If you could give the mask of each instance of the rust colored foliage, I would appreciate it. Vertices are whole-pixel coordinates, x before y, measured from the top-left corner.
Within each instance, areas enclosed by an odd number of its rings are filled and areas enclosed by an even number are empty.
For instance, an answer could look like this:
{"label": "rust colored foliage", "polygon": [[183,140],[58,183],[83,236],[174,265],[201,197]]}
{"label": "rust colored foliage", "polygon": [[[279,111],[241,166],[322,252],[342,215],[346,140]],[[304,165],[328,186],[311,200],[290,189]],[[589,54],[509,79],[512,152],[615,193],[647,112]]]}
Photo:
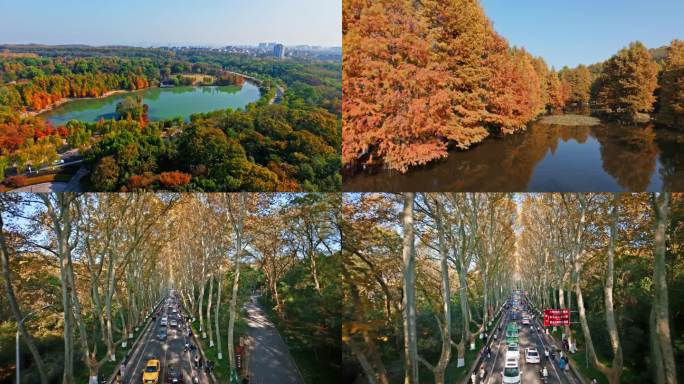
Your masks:
{"label": "rust colored foliage", "polygon": [[130,176],[127,182],[127,190],[132,191],[143,189],[142,190],[148,189],[148,187],[157,181],[156,175],[150,173],[146,173],[142,175],[136,175]]}
{"label": "rust colored foliage", "polygon": [[167,188],[176,188],[185,185],[189,183],[191,179],[191,175],[189,174],[177,171],[171,172],[162,172],[159,176],[159,180],[162,185]]}
{"label": "rust colored foliage", "polygon": [[[378,159],[390,168],[404,172],[410,168],[446,156],[450,145],[464,149],[484,139],[493,131],[509,133],[519,129],[545,109],[548,86],[542,82],[548,72],[543,61],[536,61],[523,50],[509,50],[507,42],[495,33],[478,0],[425,0],[419,4],[409,0],[389,1],[343,0],[343,142],[342,159],[345,164],[360,162],[371,163]],[[537,67],[543,72],[542,77],[536,73]]]}
{"label": "rust colored foliage", "polygon": [[12,188],[17,188],[21,187],[26,186],[28,182],[26,176],[18,175],[14,176],[10,176],[8,177],[4,180],[4,184]]}
{"label": "rust colored foliage", "polygon": [[668,50],[668,56],[661,76],[660,85],[661,89],[660,102],[660,110],[657,116],[658,122],[673,128],[684,130],[684,41],[678,40],[674,40],[671,44]]}

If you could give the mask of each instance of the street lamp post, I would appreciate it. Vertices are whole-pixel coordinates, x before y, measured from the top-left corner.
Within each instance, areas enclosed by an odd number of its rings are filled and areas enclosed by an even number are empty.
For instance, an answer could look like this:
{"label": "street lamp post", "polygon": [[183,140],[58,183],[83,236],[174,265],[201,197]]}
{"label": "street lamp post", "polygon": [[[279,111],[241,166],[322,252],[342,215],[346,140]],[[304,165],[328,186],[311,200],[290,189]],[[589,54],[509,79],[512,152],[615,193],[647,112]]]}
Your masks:
{"label": "street lamp post", "polygon": [[34,314],[47,308],[52,306],[50,303],[24,316],[24,318],[20,320],[17,327],[16,336],[16,384],[20,384],[20,346],[19,342],[20,338],[20,329],[24,321],[29,317]]}

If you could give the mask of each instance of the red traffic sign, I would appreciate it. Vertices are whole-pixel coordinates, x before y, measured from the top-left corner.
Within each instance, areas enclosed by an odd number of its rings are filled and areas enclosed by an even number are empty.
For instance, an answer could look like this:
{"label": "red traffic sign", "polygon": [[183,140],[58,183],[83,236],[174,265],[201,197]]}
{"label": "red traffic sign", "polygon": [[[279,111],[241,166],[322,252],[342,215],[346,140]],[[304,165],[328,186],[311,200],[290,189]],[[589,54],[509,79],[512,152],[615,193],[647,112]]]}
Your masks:
{"label": "red traffic sign", "polygon": [[570,325],[570,309],[544,309],[544,327],[555,326],[563,326]]}

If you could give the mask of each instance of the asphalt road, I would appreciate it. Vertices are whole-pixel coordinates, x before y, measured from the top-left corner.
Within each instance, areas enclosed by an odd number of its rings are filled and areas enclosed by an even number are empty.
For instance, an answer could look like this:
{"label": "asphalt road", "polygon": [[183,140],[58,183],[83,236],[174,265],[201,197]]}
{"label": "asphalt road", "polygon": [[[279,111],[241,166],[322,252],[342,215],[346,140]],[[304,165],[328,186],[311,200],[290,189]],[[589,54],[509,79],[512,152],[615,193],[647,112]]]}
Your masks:
{"label": "asphalt road", "polygon": [[[180,322],[177,328],[168,327],[168,333],[166,341],[160,341],[157,336],[161,327],[161,316],[158,316],[154,322],[146,331],[136,349],[131,353],[125,370],[124,383],[141,383],[141,375],[149,359],[158,359],[161,363],[161,378],[160,383],[166,383],[168,368],[172,364],[177,366],[182,372],[184,383],[192,383],[192,375],[198,375],[199,383],[208,384],[209,380],[203,371],[195,369],[193,361],[194,353],[184,352],[185,343],[190,341],[185,327]],[[178,319],[178,317],[172,314],[167,304],[162,304],[162,312],[169,317],[169,321],[173,318]]]}
{"label": "asphalt road", "polygon": [[[541,383],[539,375],[539,371],[545,364],[548,372],[548,383],[551,384],[569,383],[574,384],[574,381],[568,379],[556,364],[553,364],[544,358],[544,351],[547,347],[551,351],[550,341],[546,335],[542,332],[537,332],[537,324],[533,332],[530,326],[526,325],[521,326],[519,333],[521,355],[520,356],[520,365],[522,373],[522,383]],[[489,384],[502,383],[502,372],[504,367],[506,350],[505,335],[506,326],[510,320],[510,309],[504,315],[500,333],[497,329],[497,340],[491,343],[491,354],[490,359],[486,362],[485,367],[486,374],[484,383]],[[524,350],[530,347],[535,347],[542,357],[542,364],[525,363]]]}
{"label": "asphalt road", "polygon": [[289,352],[287,347],[274,325],[267,319],[266,315],[256,302],[255,296],[245,305],[248,315],[247,322],[252,346],[249,365],[251,376],[250,384],[304,384],[297,367]]}

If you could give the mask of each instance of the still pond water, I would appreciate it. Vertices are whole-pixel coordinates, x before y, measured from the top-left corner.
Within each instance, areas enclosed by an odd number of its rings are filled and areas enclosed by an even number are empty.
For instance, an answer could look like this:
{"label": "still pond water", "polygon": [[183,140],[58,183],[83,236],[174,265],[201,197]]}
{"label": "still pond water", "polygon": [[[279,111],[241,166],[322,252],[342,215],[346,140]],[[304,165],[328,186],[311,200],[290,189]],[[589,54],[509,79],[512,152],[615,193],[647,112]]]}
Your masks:
{"label": "still pond water", "polygon": [[187,86],[168,88],[150,88],[138,91],[115,94],[105,98],[95,99],[82,99],[71,101],[41,115],[45,120],[57,125],[63,124],[73,119],[81,121],[96,122],[102,118],[106,120],[115,117],[116,104],[126,97],[140,95],[149,107],[148,113],[150,121],[161,120],[180,116],[188,120],[191,114],[208,112],[220,109],[232,108],[236,109],[245,107],[246,105],[259,99],[260,95],[258,87],[252,83],[246,82],[241,86]]}
{"label": "still pond water", "polygon": [[560,126],[538,122],[532,124],[525,132],[500,138],[490,138],[469,150],[450,153],[446,159],[413,169],[404,174],[382,169],[369,172],[345,173],[343,187],[345,191],[564,191],[684,191],[684,134],[650,127],[621,126],[614,124],[603,124],[595,126]]}

